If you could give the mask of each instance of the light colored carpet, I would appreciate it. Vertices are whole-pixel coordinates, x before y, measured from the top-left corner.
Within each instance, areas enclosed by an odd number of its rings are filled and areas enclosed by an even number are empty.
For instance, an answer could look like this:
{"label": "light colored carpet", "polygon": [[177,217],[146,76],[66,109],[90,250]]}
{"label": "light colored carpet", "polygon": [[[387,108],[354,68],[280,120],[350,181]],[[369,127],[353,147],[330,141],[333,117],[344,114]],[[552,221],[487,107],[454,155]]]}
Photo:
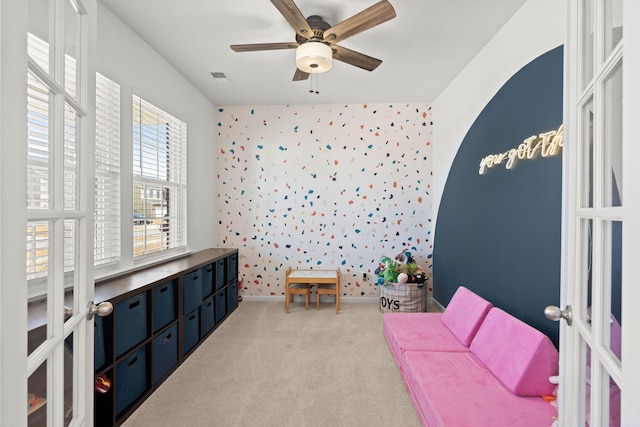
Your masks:
{"label": "light colored carpet", "polygon": [[388,426],[419,427],[419,421],[382,333],[382,315],[375,304],[341,304],[340,314],[335,315],[335,305],[323,302],[318,311],[313,304],[306,312],[303,303],[293,303],[287,316],[283,302],[243,301],[232,315],[124,422],[123,427],[155,426],[256,426],[260,427],[343,426]]}

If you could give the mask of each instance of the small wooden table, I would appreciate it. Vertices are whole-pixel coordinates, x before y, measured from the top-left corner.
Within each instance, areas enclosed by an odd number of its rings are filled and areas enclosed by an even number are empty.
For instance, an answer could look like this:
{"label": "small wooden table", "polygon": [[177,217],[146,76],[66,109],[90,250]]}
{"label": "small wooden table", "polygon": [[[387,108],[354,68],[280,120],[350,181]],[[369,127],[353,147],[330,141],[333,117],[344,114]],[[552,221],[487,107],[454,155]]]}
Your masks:
{"label": "small wooden table", "polygon": [[[289,267],[286,272],[286,295],[285,304],[286,312],[289,313],[289,303],[294,294],[306,294],[306,307],[308,310],[309,296],[309,284],[318,284],[317,309],[319,309],[319,302],[320,294],[335,294],[336,304],[336,315],[339,310],[340,278],[340,269],[330,270],[293,270]],[[292,288],[291,284],[300,284],[307,286],[303,288]],[[334,285],[334,288],[330,288],[320,285]]]}

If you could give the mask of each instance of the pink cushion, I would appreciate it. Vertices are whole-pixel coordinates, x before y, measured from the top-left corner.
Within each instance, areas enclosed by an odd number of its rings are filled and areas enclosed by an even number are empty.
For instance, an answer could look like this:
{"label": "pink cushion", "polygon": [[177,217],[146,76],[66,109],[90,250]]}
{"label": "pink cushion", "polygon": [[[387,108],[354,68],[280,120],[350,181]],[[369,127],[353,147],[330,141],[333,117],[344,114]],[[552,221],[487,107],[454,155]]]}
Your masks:
{"label": "pink cushion", "polygon": [[402,372],[403,353],[410,350],[435,351],[450,351],[454,352],[463,351],[471,351],[468,347],[462,344],[441,322],[442,313],[404,313],[391,312],[383,314],[383,332],[398,367]]}
{"label": "pink cushion", "polygon": [[407,351],[405,355],[405,384],[423,425],[431,427],[490,427],[498,426],[521,427],[549,427],[553,422],[553,417],[557,417],[557,409],[539,397],[524,397],[514,395],[506,388],[470,353],[418,352]]}
{"label": "pink cushion", "polygon": [[460,286],[455,293],[446,308],[442,316],[441,321],[458,339],[464,345],[469,346],[478,330],[486,315],[493,305],[473,292],[462,286]]}
{"label": "pink cushion", "polygon": [[548,378],[558,374],[559,353],[548,337],[537,330],[498,308],[492,308],[486,317],[470,346],[472,353],[513,393],[522,396],[534,396],[547,395],[553,393],[554,385],[548,382]]}

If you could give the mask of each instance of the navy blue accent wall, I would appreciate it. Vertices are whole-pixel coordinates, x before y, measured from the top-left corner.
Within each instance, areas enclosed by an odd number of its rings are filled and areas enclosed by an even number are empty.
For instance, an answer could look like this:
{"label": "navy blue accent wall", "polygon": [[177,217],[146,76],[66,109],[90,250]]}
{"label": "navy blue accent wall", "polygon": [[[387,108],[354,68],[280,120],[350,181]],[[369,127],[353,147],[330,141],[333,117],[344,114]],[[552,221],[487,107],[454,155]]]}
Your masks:
{"label": "navy blue accent wall", "polygon": [[558,324],[544,318],[543,311],[548,304],[560,305],[561,199],[562,156],[517,161],[513,169],[507,170],[503,164],[487,170],[483,176],[478,173],[480,160],[490,154],[502,153],[518,146],[528,137],[557,129],[562,124],[563,66],[563,50],[561,46],[540,56],[524,67],[505,84],[482,111],[463,140],[452,165],[443,193],[436,224],[433,259],[433,279],[434,299],[446,306],[459,285],[464,285],[494,304],[545,333],[558,345]]}

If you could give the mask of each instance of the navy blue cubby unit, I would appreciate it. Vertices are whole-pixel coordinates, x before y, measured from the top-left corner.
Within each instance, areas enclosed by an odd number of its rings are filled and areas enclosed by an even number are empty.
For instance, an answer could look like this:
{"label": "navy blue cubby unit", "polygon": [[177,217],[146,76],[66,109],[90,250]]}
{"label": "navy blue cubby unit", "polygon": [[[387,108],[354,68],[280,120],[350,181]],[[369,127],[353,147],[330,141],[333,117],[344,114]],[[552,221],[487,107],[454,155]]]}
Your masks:
{"label": "navy blue cubby unit", "polygon": [[115,334],[115,352],[117,358],[147,338],[148,334],[147,319],[148,319],[147,308],[147,294],[144,292],[126,299],[120,302],[116,303],[114,310]]}
{"label": "navy blue cubby unit", "polygon": [[216,262],[215,271],[215,290],[217,291],[221,289],[226,285],[225,278],[225,259],[221,259]]}
{"label": "navy blue cubby unit", "polygon": [[202,269],[198,269],[184,275],[183,284],[183,313],[190,313],[200,305],[202,301]]}
{"label": "navy blue cubby unit", "polygon": [[201,338],[203,337],[213,329],[215,325],[214,312],[214,296],[211,296],[204,301],[201,307],[201,330],[200,334]]}
{"label": "navy blue cubby unit", "polygon": [[220,290],[216,295],[215,310],[215,314],[216,324],[220,322],[224,318],[226,314],[226,290]]}
{"label": "navy blue cubby unit", "polygon": [[238,304],[238,295],[237,280],[233,280],[235,281],[230,282],[227,288],[226,299],[226,303],[227,311],[230,312],[236,308]]}
{"label": "navy blue cubby unit", "polygon": [[152,292],[153,308],[153,329],[154,333],[163,328],[176,319],[176,287],[174,281],[170,281],[154,287]]}
{"label": "navy blue cubby unit", "polygon": [[199,328],[200,326],[200,321],[199,310],[197,309],[192,312],[185,315],[184,319],[183,342],[183,354],[188,353],[198,342],[200,338]]}
{"label": "navy blue cubby unit", "polygon": [[213,280],[214,264],[209,264],[202,267],[202,297],[205,298],[209,296],[213,293]]}
{"label": "navy blue cubby unit", "polygon": [[115,408],[116,414],[120,414],[145,393],[148,387],[147,382],[147,354],[145,345],[140,348],[128,356],[119,361],[116,365],[115,386]]}
{"label": "navy blue cubby unit", "polygon": [[154,338],[152,344],[152,377],[153,385],[157,383],[167,375],[178,363],[178,325],[175,323],[163,333]]}
{"label": "navy blue cubby unit", "polygon": [[111,388],[104,393],[96,390],[94,398],[94,426],[99,427],[120,425],[173,373],[224,320],[237,306],[237,273],[238,251],[234,249],[207,249],[137,270],[100,280],[96,284],[94,301],[111,301],[114,306],[113,314],[105,317],[95,317],[94,343],[96,375],[101,375],[112,381]]}

